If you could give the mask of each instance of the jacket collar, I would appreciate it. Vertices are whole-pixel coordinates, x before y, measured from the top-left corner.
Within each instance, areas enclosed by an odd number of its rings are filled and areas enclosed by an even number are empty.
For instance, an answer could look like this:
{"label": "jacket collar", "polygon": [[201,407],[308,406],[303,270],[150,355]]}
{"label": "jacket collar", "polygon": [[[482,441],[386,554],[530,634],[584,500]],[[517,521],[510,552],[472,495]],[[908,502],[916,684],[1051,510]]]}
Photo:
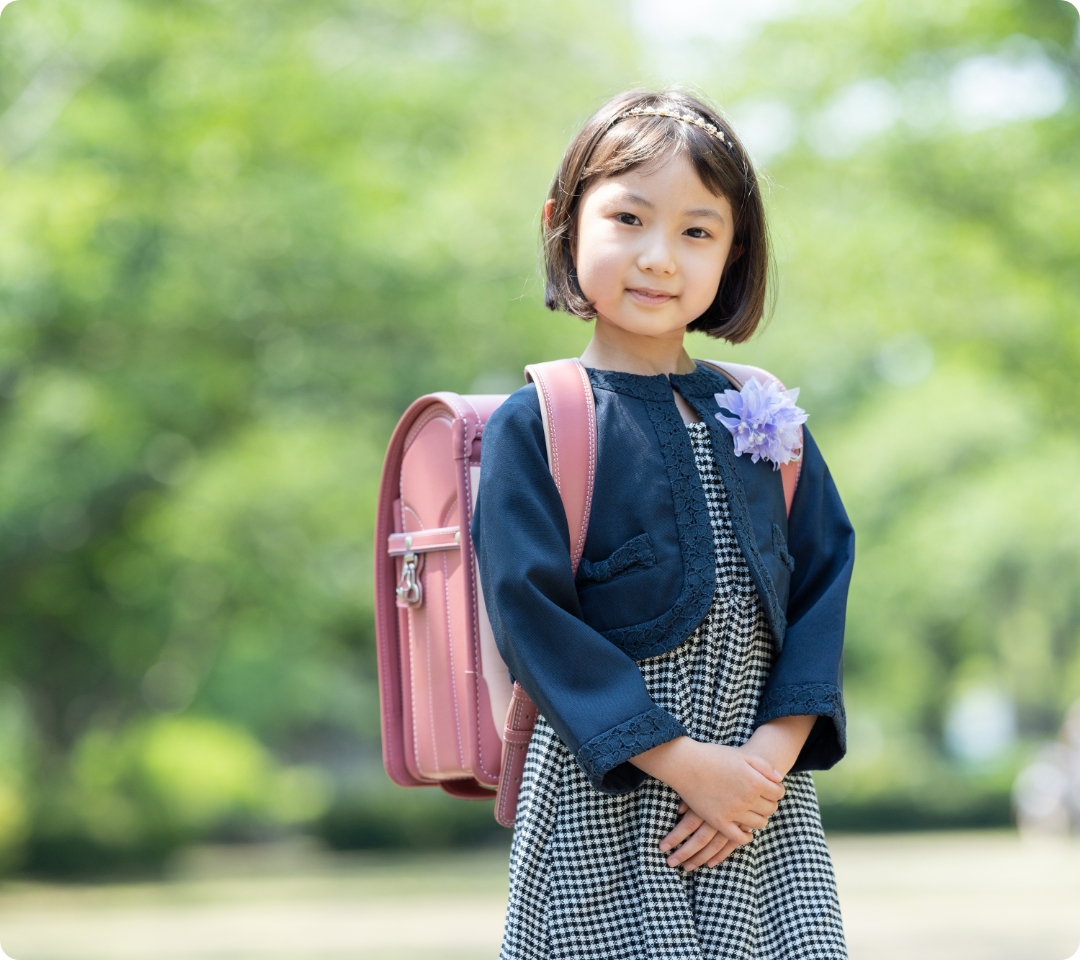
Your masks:
{"label": "jacket collar", "polygon": [[733,387],[733,383],[712,368],[704,366],[699,363],[694,372],[682,375],[675,375],[671,376],[671,382],[687,400],[696,399],[707,399],[711,401],[716,393]]}
{"label": "jacket collar", "polygon": [[687,399],[712,398],[714,394],[733,386],[725,377],[711,369],[698,364],[694,372],[686,374],[660,375],[649,376],[588,368],[590,379],[595,388],[608,390],[623,395],[650,402],[673,402],[671,390],[673,386]]}

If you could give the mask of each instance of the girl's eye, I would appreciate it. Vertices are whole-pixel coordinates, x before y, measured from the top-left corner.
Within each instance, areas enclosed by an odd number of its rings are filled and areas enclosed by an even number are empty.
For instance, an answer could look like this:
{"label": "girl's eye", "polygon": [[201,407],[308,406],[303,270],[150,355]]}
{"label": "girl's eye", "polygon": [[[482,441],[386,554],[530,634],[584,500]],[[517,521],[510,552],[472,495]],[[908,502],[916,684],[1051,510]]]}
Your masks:
{"label": "girl's eye", "polygon": [[691,227],[685,233],[693,238],[705,238],[709,237],[709,233],[704,228],[696,227]]}
{"label": "girl's eye", "polygon": [[615,216],[616,221],[629,226],[639,225],[641,221],[639,219],[636,215],[629,213],[620,213]]}

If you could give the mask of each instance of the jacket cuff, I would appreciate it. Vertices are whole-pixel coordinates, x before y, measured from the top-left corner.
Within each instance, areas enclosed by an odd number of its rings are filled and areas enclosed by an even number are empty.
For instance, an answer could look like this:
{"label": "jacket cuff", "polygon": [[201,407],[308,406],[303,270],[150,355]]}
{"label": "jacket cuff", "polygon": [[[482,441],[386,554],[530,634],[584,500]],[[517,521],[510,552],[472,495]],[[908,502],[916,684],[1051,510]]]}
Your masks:
{"label": "jacket cuff", "polygon": [[755,727],[784,716],[817,716],[817,720],[791,772],[830,768],[846,754],[846,716],[842,692],[838,685],[819,683],[807,683],[780,687],[767,692],[760,705]]}
{"label": "jacket cuff", "polygon": [[686,735],[686,729],[667,712],[655,706],[586,742],[577,752],[576,758],[592,786],[602,793],[616,795],[628,793],[640,786],[647,775],[627,760],[654,747]]}

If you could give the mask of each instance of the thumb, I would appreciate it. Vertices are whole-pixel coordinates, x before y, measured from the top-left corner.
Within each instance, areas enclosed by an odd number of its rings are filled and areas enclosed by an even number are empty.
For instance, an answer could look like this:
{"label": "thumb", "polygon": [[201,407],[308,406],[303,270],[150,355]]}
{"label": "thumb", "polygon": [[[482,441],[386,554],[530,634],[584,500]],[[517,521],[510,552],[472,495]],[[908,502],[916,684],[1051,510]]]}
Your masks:
{"label": "thumb", "polygon": [[776,783],[781,783],[783,779],[783,775],[778,772],[772,765],[762,758],[752,753],[746,753],[746,760],[752,767],[768,779]]}

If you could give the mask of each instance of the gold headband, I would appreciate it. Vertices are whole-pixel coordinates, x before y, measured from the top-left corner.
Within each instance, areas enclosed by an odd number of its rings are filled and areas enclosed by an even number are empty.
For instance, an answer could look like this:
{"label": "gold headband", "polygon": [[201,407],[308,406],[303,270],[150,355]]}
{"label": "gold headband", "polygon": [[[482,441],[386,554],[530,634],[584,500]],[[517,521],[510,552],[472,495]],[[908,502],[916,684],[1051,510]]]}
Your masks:
{"label": "gold headband", "polygon": [[661,108],[635,107],[618,116],[612,121],[612,125],[630,117],[639,116],[653,116],[670,118],[696,126],[710,134],[730,148],[730,144],[727,140],[722,130],[698,116],[694,115],[677,113]]}

